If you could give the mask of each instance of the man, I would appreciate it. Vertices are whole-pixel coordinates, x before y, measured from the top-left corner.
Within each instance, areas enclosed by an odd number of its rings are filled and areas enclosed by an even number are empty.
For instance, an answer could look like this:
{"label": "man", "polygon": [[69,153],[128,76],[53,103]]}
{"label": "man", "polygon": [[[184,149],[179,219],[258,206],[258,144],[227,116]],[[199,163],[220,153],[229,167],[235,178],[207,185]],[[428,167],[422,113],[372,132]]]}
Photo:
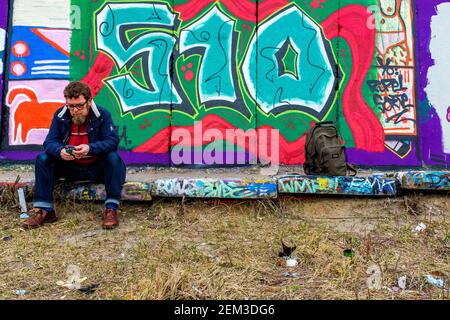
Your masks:
{"label": "man", "polygon": [[79,82],[72,82],[64,90],[64,96],[66,100],[66,105],[56,111],[51,124],[49,132],[44,142],[45,152],[38,155],[35,164],[35,191],[33,205],[37,214],[23,222],[23,226],[27,228],[34,228],[58,219],[53,207],[53,198],[54,180],[63,177],[68,181],[90,180],[105,184],[106,193],[105,208],[102,228],[109,229],[115,228],[119,224],[117,211],[119,207],[122,186],[125,180],[126,170],[124,162],[116,152],[119,141],[110,113],[101,107],[97,107],[92,99],[90,89],[86,84]]}

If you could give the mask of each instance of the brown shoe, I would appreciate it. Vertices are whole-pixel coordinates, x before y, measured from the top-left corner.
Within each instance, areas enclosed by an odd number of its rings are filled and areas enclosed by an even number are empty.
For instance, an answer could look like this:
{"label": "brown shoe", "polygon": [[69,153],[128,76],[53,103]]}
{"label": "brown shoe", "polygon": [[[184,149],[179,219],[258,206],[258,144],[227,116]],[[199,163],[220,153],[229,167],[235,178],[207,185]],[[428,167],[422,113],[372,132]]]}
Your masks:
{"label": "brown shoe", "polygon": [[105,229],[112,229],[118,226],[119,223],[117,211],[113,209],[105,209],[104,214],[104,218],[102,226]]}
{"label": "brown shoe", "polygon": [[29,229],[38,227],[44,224],[45,223],[50,223],[54,222],[58,220],[58,218],[56,215],[55,211],[53,211],[47,212],[46,210],[42,209],[37,209],[35,215],[26,220],[22,223],[22,227]]}

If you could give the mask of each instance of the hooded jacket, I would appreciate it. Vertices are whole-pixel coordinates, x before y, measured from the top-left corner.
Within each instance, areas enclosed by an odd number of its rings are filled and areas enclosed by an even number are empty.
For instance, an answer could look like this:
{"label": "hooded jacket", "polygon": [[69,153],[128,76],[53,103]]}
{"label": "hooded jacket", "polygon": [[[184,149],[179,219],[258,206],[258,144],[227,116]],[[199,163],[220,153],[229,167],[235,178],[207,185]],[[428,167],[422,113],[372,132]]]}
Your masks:
{"label": "hooded jacket", "polygon": [[[117,150],[119,142],[119,138],[116,131],[110,114],[106,109],[99,107],[93,101],[89,112],[88,123],[89,151],[88,155],[96,156],[100,157],[109,153]],[[72,123],[70,112],[66,106],[64,106],[56,111],[52,120],[49,132],[45,140],[43,145],[46,153],[58,159],[62,160],[60,153],[63,148],[67,145],[71,131],[71,121]]]}

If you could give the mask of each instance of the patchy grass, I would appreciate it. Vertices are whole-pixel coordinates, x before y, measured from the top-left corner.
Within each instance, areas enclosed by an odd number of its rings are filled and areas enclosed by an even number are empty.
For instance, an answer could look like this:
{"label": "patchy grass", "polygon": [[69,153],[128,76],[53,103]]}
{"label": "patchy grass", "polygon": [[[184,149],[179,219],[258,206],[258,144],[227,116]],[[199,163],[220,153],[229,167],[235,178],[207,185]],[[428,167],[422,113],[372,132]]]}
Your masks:
{"label": "patchy grass", "polygon": [[[65,202],[57,204],[58,222],[33,230],[21,230],[18,206],[11,201],[0,209],[0,236],[12,236],[10,241],[0,241],[0,299],[449,299],[449,294],[427,283],[423,276],[436,270],[450,276],[450,198],[445,195],[410,195],[405,198],[385,199],[314,197],[294,199],[288,198],[277,201],[240,201],[161,199],[148,203],[124,204],[120,216],[120,227],[115,230],[101,230],[102,204]],[[100,284],[91,295],[57,285],[57,281],[67,281],[69,265],[78,265],[83,286]],[[282,240],[298,246],[294,253],[300,264],[292,269],[276,266]],[[381,270],[382,288],[369,290],[367,282],[371,275],[366,272],[374,264]],[[396,293],[389,289],[397,285],[398,277],[407,276],[406,289]],[[411,232],[421,221],[428,226],[422,234]],[[344,256],[343,251],[350,248],[356,253],[352,258]],[[16,290],[27,290],[24,296],[15,295]],[[296,273],[298,277],[287,277],[285,272]]]}

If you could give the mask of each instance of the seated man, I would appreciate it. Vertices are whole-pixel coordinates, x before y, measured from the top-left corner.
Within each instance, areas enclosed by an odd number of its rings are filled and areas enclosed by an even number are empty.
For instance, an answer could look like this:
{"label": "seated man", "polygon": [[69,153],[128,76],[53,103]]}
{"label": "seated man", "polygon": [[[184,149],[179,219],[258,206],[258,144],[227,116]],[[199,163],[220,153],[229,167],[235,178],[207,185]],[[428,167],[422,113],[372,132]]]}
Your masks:
{"label": "seated man", "polygon": [[55,112],[49,132],[44,142],[45,152],[38,155],[35,164],[35,189],[33,205],[36,210],[36,214],[25,221],[22,225],[27,228],[33,228],[48,223],[56,221],[57,217],[53,207],[53,192],[55,179],[63,177],[68,181],[90,180],[105,184],[106,193],[105,208],[102,227],[106,229],[111,229],[119,225],[117,211],[119,206],[122,186],[125,181],[126,170],[124,162],[116,152],[119,143],[119,139],[114,127],[110,113],[101,107],[97,107],[92,99],[90,89],[86,84],[79,82],[72,82],[64,90],[66,105]]}

